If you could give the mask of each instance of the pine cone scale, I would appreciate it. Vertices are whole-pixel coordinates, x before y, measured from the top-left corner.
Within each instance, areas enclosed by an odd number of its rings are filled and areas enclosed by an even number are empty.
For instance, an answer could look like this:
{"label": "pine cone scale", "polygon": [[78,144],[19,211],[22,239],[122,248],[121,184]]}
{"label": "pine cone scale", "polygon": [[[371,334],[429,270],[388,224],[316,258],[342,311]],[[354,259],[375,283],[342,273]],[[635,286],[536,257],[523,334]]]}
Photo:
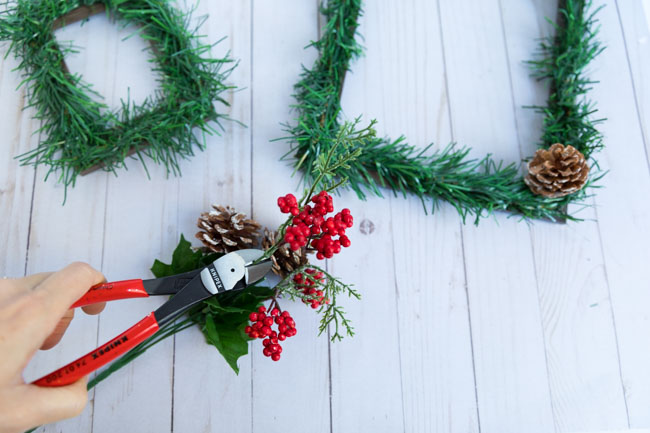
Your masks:
{"label": "pine cone scale", "polygon": [[198,239],[201,240],[205,247],[217,253],[226,253],[244,248],[248,248],[256,244],[259,239],[259,231],[261,226],[252,219],[247,219],[245,214],[236,212],[233,208],[213,205],[213,210],[202,213],[197,222],[197,227],[201,230],[194,236]]}
{"label": "pine cone scale", "polygon": [[580,190],[586,183],[589,171],[589,167],[583,154],[572,146],[565,146],[559,143],[555,143],[548,149],[539,149],[532,160],[528,164],[528,172],[524,180],[533,193],[552,198],[562,197]]}

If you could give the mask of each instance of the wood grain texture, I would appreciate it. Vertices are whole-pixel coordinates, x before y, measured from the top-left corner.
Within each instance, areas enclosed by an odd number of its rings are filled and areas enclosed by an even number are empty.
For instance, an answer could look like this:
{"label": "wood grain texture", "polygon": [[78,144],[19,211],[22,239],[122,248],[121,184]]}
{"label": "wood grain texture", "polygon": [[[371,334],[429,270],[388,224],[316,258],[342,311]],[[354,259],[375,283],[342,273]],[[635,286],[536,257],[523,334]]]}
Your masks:
{"label": "wood grain texture", "polygon": [[[472,335],[479,418],[482,432],[550,432],[554,430],[544,351],[543,333],[535,284],[534,263],[528,226],[498,214],[493,220],[483,220],[479,227],[467,225],[462,228],[466,278]],[[440,6],[453,138],[461,144],[473,146],[473,154],[477,156],[490,153],[511,163],[519,160],[506,53],[498,1],[458,2],[440,2]],[[472,58],[472,67],[468,67],[468,60]]]}
{"label": "wood grain texture", "polygon": [[646,157],[650,154],[649,136],[650,132],[650,2],[645,0],[637,1],[620,1],[608,2],[606,7],[616,8],[620,27],[623,35],[624,51],[632,80],[635,102],[646,149]]}
{"label": "wood grain texture", "polygon": [[[97,387],[82,417],[47,426],[39,431],[91,432],[340,432],[361,431],[393,432],[574,433],[646,431],[650,426],[649,288],[647,275],[650,203],[638,198],[650,191],[647,142],[649,0],[627,1],[603,0],[601,39],[608,47],[589,72],[599,82],[591,94],[604,118],[605,150],[598,157],[602,167],[610,170],[594,199],[595,207],[581,212],[587,222],[562,226],[536,222],[530,226],[501,214],[476,226],[464,225],[448,204],[427,216],[416,198],[389,197],[360,202],[349,192],[335,199],[336,207],[349,206],[355,216],[351,248],[328,264],[329,269],[362,291],[363,301],[345,301],[358,336],[332,345],[325,337],[317,338],[318,317],[302,304],[282,303],[296,319],[299,335],[287,341],[279,364],[262,357],[259,341],[253,342],[237,377],[195,328],[166,341]],[[53,181],[42,182],[45,170],[19,166],[13,157],[38,145],[31,110],[21,111],[25,100],[13,58],[0,60],[0,126],[8,152],[0,153],[0,244],[10,253],[0,254],[0,276],[56,269],[73,260],[86,260],[113,279],[147,277],[154,257],[169,258],[181,232],[192,239],[198,214],[214,203],[230,204],[272,228],[284,220],[274,203],[278,195],[300,191],[299,180],[279,157],[288,150],[287,142],[270,141],[284,135],[280,123],[293,120],[291,92],[303,64],[310,67],[317,53],[304,47],[318,36],[317,0],[200,2],[194,16],[209,15],[201,33],[210,41],[228,38],[212,50],[215,56],[228,51],[241,62],[229,81],[245,89],[229,95],[230,115],[246,124],[226,123],[222,135],[207,138],[207,150],[182,163],[183,178],[166,178],[163,169],[150,164],[151,181],[136,160],[116,178],[101,172],[80,179],[62,208],[63,188]],[[413,0],[398,2],[367,2],[361,28],[366,54],[353,64],[343,92],[344,117],[377,118],[380,135],[405,136],[416,146],[453,141],[474,147],[474,157],[489,153],[513,163],[532,153],[542,125],[540,116],[520,106],[545,101],[547,88],[531,79],[522,61],[530,58],[538,37],[549,31],[543,17],[555,15],[555,2],[540,0],[435,1]],[[113,108],[127,95],[140,102],[156,88],[138,37],[123,41],[132,29],[118,29],[102,15],[57,31],[57,38],[73,39],[82,50],[65,62],[99,90]],[[27,380],[50,370],[120,332],[164,301],[143,299],[112,303],[99,319],[79,313],[59,347],[37,355],[26,371]]]}
{"label": "wood grain texture", "polygon": [[[38,136],[32,134],[38,127],[38,123],[31,119],[34,109],[24,110],[26,94],[26,88],[17,89],[22,79],[13,70],[19,63],[12,57],[8,57],[0,65],[0,129],[3,133],[6,148],[0,155],[0,220],[3,226],[0,236],[0,242],[10,254],[0,254],[0,276],[20,277],[24,275],[28,240],[34,177],[34,171],[32,167],[19,166],[15,158],[33,148],[38,143]],[[5,43],[0,53],[4,57],[7,47]]]}
{"label": "wood grain texture", "polygon": [[[647,368],[650,358],[650,352],[645,349],[650,341],[650,317],[647,307],[650,303],[650,282],[647,265],[650,261],[650,252],[647,247],[650,231],[646,218],[650,213],[650,201],[638,197],[639,191],[646,191],[650,186],[647,151],[643,144],[642,128],[634,101],[634,88],[626,55],[621,19],[624,7],[619,18],[615,2],[597,1],[596,5],[606,4],[600,16],[602,26],[601,37],[608,47],[606,52],[593,64],[593,78],[601,82],[594,89],[592,96],[598,102],[601,116],[608,118],[601,128],[605,136],[605,148],[599,159],[602,163],[602,168],[609,171],[603,182],[605,186],[595,197],[597,218],[602,240],[602,249],[606,266],[619,344],[621,372],[627,401],[630,426],[636,428],[647,428],[650,424],[650,373]],[[623,21],[623,27],[627,33],[634,28]],[[641,119],[647,125],[647,112]]]}
{"label": "wood grain texture", "polygon": [[[360,382],[376,415],[372,425],[379,430],[419,432],[448,431],[478,431],[476,401],[463,270],[459,217],[450,206],[444,205],[433,216],[425,214],[418,199],[391,198],[388,210],[377,197],[361,208],[365,215],[357,216],[352,249],[333,264],[337,274],[351,268],[350,278],[359,281],[358,287],[363,294],[362,304],[351,312],[359,334],[345,346],[344,356],[333,369],[333,378],[340,377],[343,384],[333,388],[335,400],[342,400],[333,414],[335,418],[354,402],[354,386]],[[366,55],[353,64],[343,94],[343,109],[349,118],[363,114],[365,122],[377,118],[379,134],[395,137],[405,134],[409,142],[422,147],[432,141],[444,145],[451,140],[438,15],[436,4],[419,0],[397,4],[390,2],[367,3],[360,30],[364,37]],[[338,431],[362,430],[369,418],[347,414]],[[342,269],[340,264],[352,251],[379,251],[375,255],[352,261]],[[386,388],[398,380],[402,395],[401,403],[393,401],[399,394],[386,395]],[[366,364],[368,354],[373,353],[380,368]],[[378,316],[382,327],[391,333],[374,334]],[[353,412],[365,413],[368,409],[355,403]],[[391,347],[399,347],[399,359],[392,358]],[[358,379],[350,380],[356,370],[365,372]],[[349,203],[355,215],[360,207],[358,203]],[[362,349],[353,350],[359,340],[364,341]],[[346,366],[351,362],[358,366],[352,370]],[[381,412],[390,419],[380,419]],[[392,244],[383,245],[392,237]]]}
{"label": "wood grain texture", "polygon": [[[619,370],[617,346],[604,260],[600,250],[600,239],[593,209],[586,209],[579,214],[586,222],[564,225],[538,223],[531,226],[531,233],[538,293],[541,312],[555,427],[557,432],[584,431],[600,428],[627,428],[627,415]],[[557,7],[552,2],[540,1],[534,3],[503,0],[501,5],[513,96],[513,104],[519,142],[523,155],[533,155],[539,138],[541,115],[523,106],[544,105],[549,92],[546,83],[536,84],[523,60],[529,59],[537,47],[537,38],[551,33],[553,28],[539,17],[554,16]]]}

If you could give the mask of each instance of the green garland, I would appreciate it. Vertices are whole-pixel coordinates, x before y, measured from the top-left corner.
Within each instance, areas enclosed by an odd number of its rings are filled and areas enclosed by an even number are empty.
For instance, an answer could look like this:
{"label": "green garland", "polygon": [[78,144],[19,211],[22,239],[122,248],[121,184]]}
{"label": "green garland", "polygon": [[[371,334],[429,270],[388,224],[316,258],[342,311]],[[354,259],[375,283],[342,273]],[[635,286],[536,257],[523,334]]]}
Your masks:
{"label": "green garland", "polygon": [[[597,32],[595,12],[590,12],[591,2],[587,0],[564,0],[559,10],[555,36],[544,39],[540,45],[542,59],[530,62],[535,77],[550,81],[550,93],[546,107],[534,107],[544,115],[543,132],[539,147],[545,147],[557,142],[573,146],[584,154],[592,166],[592,175],[585,188],[574,194],[560,198],[550,199],[533,194],[524,183],[517,165],[494,161],[489,155],[480,160],[468,159],[469,148],[457,148],[452,144],[429,155],[424,154],[432,145],[419,149],[406,143],[405,139],[373,138],[363,143],[361,155],[347,168],[339,169],[337,176],[349,179],[349,186],[364,200],[368,191],[381,197],[381,187],[388,187],[395,193],[411,193],[431,202],[432,212],[442,200],[454,206],[464,221],[468,215],[476,220],[497,210],[512,212],[528,219],[540,218],[558,221],[578,219],[567,211],[568,204],[583,202],[588,196],[586,190],[602,177],[592,154],[602,147],[602,137],[595,127],[599,120],[591,120],[590,116],[596,111],[585,98],[592,82],[584,76],[584,69],[603,49],[595,38]],[[314,180],[308,169],[320,155],[328,150],[341,127],[339,118],[341,113],[340,99],[344,80],[350,61],[362,54],[362,49],[355,39],[361,11],[361,0],[329,0],[321,10],[327,21],[321,39],[310,44],[319,51],[320,57],[311,69],[305,69],[295,87],[297,118],[294,126],[287,126],[296,169],[302,169],[308,183]]]}
{"label": "green garland", "polygon": [[[50,167],[46,177],[55,171],[66,186],[74,185],[77,175],[98,168],[113,172],[124,165],[126,158],[133,154],[144,164],[144,155],[166,167],[168,173],[179,174],[179,159],[193,155],[195,146],[203,150],[205,133],[217,132],[207,123],[227,117],[215,111],[214,101],[229,105],[220,95],[230,87],[223,83],[231,69],[223,71],[223,65],[233,61],[227,56],[216,59],[202,57],[213,45],[201,43],[195,29],[190,28],[189,15],[171,7],[166,1],[146,0],[15,0],[0,15],[0,41],[11,41],[10,50],[20,62],[18,69],[25,75],[22,84],[28,85],[28,106],[36,109],[35,117],[43,122],[40,131],[44,137],[38,146],[20,157],[22,164],[45,165]],[[69,74],[63,59],[73,48],[60,46],[54,36],[54,30],[75,19],[74,15],[95,13],[105,9],[110,16],[139,27],[143,38],[151,44],[155,65],[154,71],[160,75],[159,88],[155,96],[137,105],[124,100],[120,111],[110,111],[104,103],[94,101],[89,95],[95,91],[77,75]],[[203,133],[203,139],[196,138],[194,126]]]}

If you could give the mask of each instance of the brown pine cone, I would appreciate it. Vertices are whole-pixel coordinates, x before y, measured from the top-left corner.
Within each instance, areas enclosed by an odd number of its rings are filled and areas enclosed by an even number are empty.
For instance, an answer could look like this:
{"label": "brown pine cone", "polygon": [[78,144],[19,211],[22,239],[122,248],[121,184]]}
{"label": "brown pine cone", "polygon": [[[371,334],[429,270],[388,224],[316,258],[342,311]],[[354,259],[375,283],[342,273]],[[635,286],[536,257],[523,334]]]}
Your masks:
{"label": "brown pine cone", "polygon": [[241,249],[254,247],[258,243],[260,225],[255,221],[251,219],[247,219],[245,214],[236,212],[233,208],[213,205],[214,210],[202,213],[197,222],[197,226],[201,229],[194,237],[201,240],[206,247],[211,250],[218,253],[226,253]]}
{"label": "brown pine cone", "polygon": [[[308,258],[304,248],[302,248],[296,251],[292,251],[286,243],[283,243],[274,253],[271,257],[273,272],[283,278],[288,275],[296,269],[308,263]],[[266,250],[273,246],[276,242],[277,238],[277,232],[265,229],[261,247]]]}
{"label": "brown pine cone", "polygon": [[586,183],[589,171],[589,167],[583,154],[570,145],[566,146],[556,142],[548,150],[544,149],[537,150],[535,156],[528,164],[528,174],[523,179],[533,193],[551,198],[561,197],[579,191]]}

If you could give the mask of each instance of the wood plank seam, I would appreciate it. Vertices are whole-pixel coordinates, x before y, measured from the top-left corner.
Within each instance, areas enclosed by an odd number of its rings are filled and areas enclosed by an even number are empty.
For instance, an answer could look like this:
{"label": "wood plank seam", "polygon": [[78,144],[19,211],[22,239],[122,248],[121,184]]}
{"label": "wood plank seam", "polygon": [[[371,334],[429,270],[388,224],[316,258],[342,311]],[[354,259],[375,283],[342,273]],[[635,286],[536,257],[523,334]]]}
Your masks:
{"label": "wood plank seam", "polygon": [[[459,231],[462,256],[465,302],[467,309],[467,315],[468,327],[472,365],[472,371],[474,386],[474,402],[476,409],[476,413],[478,433],[481,433],[481,420],[478,393],[478,386],[476,370],[475,352],[475,348],[471,315],[471,309],[469,299],[468,281],[466,261],[465,242],[462,221],[459,221],[460,230]],[[436,4],[438,19],[442,65],[444,73],[445,93],[446,97],[449,128],[452,144],[455,140],[455,133],[452,118],[452,102],[450,96],[447,61],[445,46],[445,42],[440,4],[440,0],[437,0]]]}
{"label": "wood plank seam", "polygon": [[628,46],[619,5],[618,4],[619,0],[615,0],[616,11],[619,25],[621,30],[622,37],[626,59],[630,76],[630,81],[632,86],[634,102],[638,120],[640,127],[644,150],[649,171],[650,173],[650,156],[648,152],[647,140],[648,142],[647,133],[641,115],[641,111],[639,108],[637,85],[635,81],[628,50]]}
{"label": "wood plank seam", "polygon": [[[331,328],[328,324],[327,331],[327,341],[328,373],[328,395],[329,423],[329,429],[330,433],[334,433],[334,424],[333,392],[332,369],[332,351]],[[322,38],[322,29],[326,22],[323,15],[320,11],[321,0],[315,0],[317,12],[316,19],[318,41]],[[329,265],[329,260],[325,260],[325,270],[331,272]],[[341,93],[342,93],[345,85],[341,86]],[[341,95],[339,95],[340,100]]]}
{"label": "wood plank seam", "polygon": [[611,293],[611,288],[607,268],[607,264],[604,253],[604,246],[601,233],[601,229],[598,217],[598,207],[593,199],[594,212],[596,216],[596,224],[602,259],[603,261],[603,270],[607,286],[607,290],[609,301],[609,308],[614,330],[614,337],[620,382],[623,396],[628,428],[632,427],[631,426],[628,402],[628,398],[623,377],[622,365],[619,342],[619,332],[616,323],[616,317],[613,306],[613,299]]}
{"label": "wood plank seam", "polygon": [[[403,425],[403,431],[406,432],[406,420],[404,402],[404,382],[402,366],[402,355],[401,332],[399,310],[399,286],[396,272],[394,272],[394,280],[393,282],[395,294],[395,311],[397,327],[397,346],[400,383],[401,406]],[[397,269],[396,264],[396,258],[395,237],[393,227],[393,218],[391,217],[390,222],[391,228],[390,232],[391,238],[391,254],[393,269]],[[390,215],[394,215],[392,207],[394,203],[392,199],[389,199],[389,209]]]}

